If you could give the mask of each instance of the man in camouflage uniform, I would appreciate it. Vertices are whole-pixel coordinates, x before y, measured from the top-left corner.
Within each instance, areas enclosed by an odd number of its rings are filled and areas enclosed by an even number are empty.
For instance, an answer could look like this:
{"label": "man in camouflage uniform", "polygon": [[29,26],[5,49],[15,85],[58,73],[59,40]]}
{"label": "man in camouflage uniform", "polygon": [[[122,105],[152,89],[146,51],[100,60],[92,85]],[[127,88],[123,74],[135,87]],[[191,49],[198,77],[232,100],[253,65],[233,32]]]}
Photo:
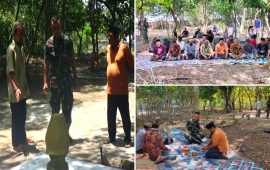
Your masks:
{"label": "man in camouflage uniform", "polygon": [[189,144],[194,144],[192,143],[201,144],[202,140],[204,137],[205,136],[201,133],[204,129],[202,125],[201,125],[199,121],[200,121],[200,114],[199,112],[195,112],[195,114],[194,114],[192,119],[188,121],[187,121],[185,130],[186,132],[185,137],[188,141]]}
{"label": "man in camouflage uniform", "polygon": [[[62,33],[62,28],[61,21],[59,17],[53,17],[51,20],[51,28],[54,35],[48,39],[46,43],[45,49],[44,76],[44,84],[43,89],[46,95],[48,93],[48,89],[50,89],[49,97],[50,96],[49,102],[52,109],[52,113],[60,113],[60,104],[62,101],[62,111],[64,116],[69,128],[71,124],[71,112],[73,105],[73,98],[72,87],[76,88],[77,84],[77,77],[73,47],[73,43],[69,37]],[[71,69],[73,74],[73,79],[71,75]],[[71,143],[73,139],[70,137]],[[72,80],[74,81],[72,85]]]}
{"label": "man in camouflage uniform", "polygon": [[147,43],[148,43],[148,29],[149,25],[147,21],[146,22],[146,18],[144,18],[144,20],[142,24],[143,38],[144,42]]}

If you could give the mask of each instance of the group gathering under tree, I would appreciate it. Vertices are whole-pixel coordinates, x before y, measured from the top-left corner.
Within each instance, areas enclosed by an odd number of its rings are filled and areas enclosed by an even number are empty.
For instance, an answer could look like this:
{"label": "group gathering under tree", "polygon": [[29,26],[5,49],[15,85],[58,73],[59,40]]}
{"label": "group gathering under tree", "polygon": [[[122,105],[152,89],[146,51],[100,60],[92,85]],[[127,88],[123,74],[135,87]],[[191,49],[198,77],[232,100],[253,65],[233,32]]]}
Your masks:
{"label": "group gathering under tree", "polygon": [[[173,139],[171,139],[168,129],[162,126],[162,121],[160,117],[156,117],[155,123],[146,122],[143,128],[139,129],[136,138],[136,154],[143,154],[143,157],[146,156],[146,152],[149,156],[149,159],[157,164],[167,160],[166,159],[161,152],[171,152],[165,145],[169,145],[173,143]],[[229,146],[227,137],[225,132],[220,128],[215,126],[214,122],[209,122],[205,127],[209,131],[210,135],[210,139],[209,143],[201,148],[205,153],[205,157],[209,158],[220,159],[227,159],[227,153]],[[200,123],[200,112],[196,112],[193,114],[193,118],[187,121],[186,124],[184,137],[185,137],[189,144],[196,144],[201,145],[202,141],[205,137],[204,132],[205,131],[204,126]]]}
{"label": "group gathering under tree", "polygon": [[261,58],[269,59],[270,55],[270,38],[265,38],[261,37],[261,22],[258,18],[253,22],[251,22],[255,24],[249,26],[248,31],[247,37],[244,41],[234,36],[234,34],[228,35],[228,30],[226,27],[223,33],[219,33],[217,25],[213,25],[213,29],[207,29],[205,33],[199,28],[196,30],[195,34],[191,37],[189,32],[187,28],[185,28],[180,36],[177,36],[177,32],[174,31],[174,37],[175,38],[171,39],[164,37],[162,41],[158,38],[154,38],[150,46],[149,51],[153,53],[153,55],[151,58],[152,61],[167,61],[186,60],[199,59],[203,60],[216,59],[246,59],[255,60]]}

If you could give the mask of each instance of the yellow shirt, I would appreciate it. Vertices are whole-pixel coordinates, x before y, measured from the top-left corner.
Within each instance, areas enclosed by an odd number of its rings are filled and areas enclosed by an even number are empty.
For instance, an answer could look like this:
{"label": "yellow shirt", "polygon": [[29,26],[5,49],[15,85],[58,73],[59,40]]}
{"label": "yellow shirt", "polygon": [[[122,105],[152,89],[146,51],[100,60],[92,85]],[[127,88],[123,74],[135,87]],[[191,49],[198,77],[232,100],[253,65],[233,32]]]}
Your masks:
{"label": "yellow shirt", "polygon": [[220,152],[225,153],[229,150],[228,149],[229,146],[227,137],[224,131],[221,129],[217,127],[213,135],[212,136],[212,144],[217,146]]}
{"label": "yellow shirt", "polygon": [[113,95],[128,95],[128,78],[129,70],[135,69],[134,68],[134,60],[132,55],[127,45],[122,43],[120,43],[117,49],[112,49],[110,45],[107,46],[107,64],[108,62],[107,69],[107,93]]}

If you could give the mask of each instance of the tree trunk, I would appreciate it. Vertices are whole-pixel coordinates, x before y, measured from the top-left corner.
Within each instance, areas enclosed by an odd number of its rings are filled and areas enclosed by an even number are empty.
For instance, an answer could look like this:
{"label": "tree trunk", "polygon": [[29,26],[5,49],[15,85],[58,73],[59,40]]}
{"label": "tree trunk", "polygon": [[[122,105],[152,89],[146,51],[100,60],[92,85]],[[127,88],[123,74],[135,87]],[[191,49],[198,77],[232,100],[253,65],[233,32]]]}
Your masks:
{"label": "tree trunk", "polygon": [[246,16],[247,10],[248,9],[244,8],[241,22],[240,29],[240,33],[244,33],[244,28]]}
{"label": "tree trunk", "polygon": [[96,49],[96,60],[98,58],[99,52],[99,48],[98,35],[98,30],[96,30],[95,39],[96,43],[95,41]]}
{"label": "tree trunk", "polygon": [[233,88],[233,86],[225,87],[223,86],[219,88],[222,90],[222,91],[224,95],[225,107],[225,109],[226,113],[230,113],[231,111],[231,107],[230,105],[231,101],[230,103],[231,97],[231,95],[233,91],[234,86]]}
{"label": "tree trunk", "polygon": [[18,19],[19,13],[21,5],[21,0],[18,0],[16,13],[15,20],[16,22]]}
{"label": "tree trunk", "polygon": [[268,29],[268,36],[270,32],[269,19],[268,17],[269,13],[266,13],[265,16],[265,22]]}
{"label": "tree trunk", "polygon": [[35,43],[36,45],[38,31],[40,23],[40,19],[42,15],[44,9],[45,3],[46,0],[43,0],[40,7],[39,12],[36,17],[36,21],[34,31],[31,42],[30,48],[28,50],[28,54],[29,54],[27,58],[26,64],[28,64],[30,60],[30,54],[32,54],[34,49]]}
{"label": "tree trunk", "polygon": [[61,11],[61,15],[62,23],[61,21],[62,25],[62,26],[63,31],[65,27],[64,23],[65,24],[66,13],[65,15],[66,8],[66,0],[62,0],[62,5],[61,9],[62,7]]}
{"label": "tree trunk", "polygon": [[199,111],[199,87],[198,86],[194,86],[194,111]]}
{"label": "tree trunk", "polygon": [[178,20],[177,15],[176,15],[174,10],[172,9],[171,8],[170,12],[173,18],[175,24],[176,30],[180,30],[180,24]]}
{"label": "tree trunk", "polygon": [[51,36],[51,32],[50,23],[51,25],[50,21],[52,17],[54,14],[55,8],[54,10],[55,6],[55,5],[53,1],[45,1],[46,5],[45,16],[46,19],[45,24],[45,41]]}
{"label": "tree trunk", "polygon": [[82,45],[82,36],[80,34],[78,30],[76,30],[77,35],[79,39],[79,43],[78,52],[78,56],[81,57]]}

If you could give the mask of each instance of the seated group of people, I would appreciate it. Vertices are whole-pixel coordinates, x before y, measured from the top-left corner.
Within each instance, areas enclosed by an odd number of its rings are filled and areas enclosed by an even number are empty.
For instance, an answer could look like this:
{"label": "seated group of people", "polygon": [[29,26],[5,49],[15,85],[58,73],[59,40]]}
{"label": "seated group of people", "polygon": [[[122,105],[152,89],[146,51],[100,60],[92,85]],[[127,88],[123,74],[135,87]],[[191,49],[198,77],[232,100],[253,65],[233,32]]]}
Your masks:
{"label": "seated group of people", "polygon": [[160,39],[154,39],[154,42],[152,43],[153,55],[151,58],[151,61],[173,61],[185,59],[187,60],[194,59],[203,59],[207,60],[212,59],[230,59],[228,58],[235,59],[251,59],[266,58],[270,57],[270,38],[261,38],[259,43],[257,45],[256,39],[256,35],[252,36],[250,40],[248,37],[242,45],[238,38],[233,38],[232,34],[227,38],[221,37],[217,32],[213,39],[209,39],[209,36],[203,35],[201,40],[196,39],[192,38],[185,42],[180,36],[171,43],[167,38],[163,39],[163,44]]}
{"label": "seated group of people", "polygon": [[[170,152],[169,148],[165,146],[173,143],[173,139],[170,136],[169,132],[164,130],[165,129],[161,126],[162,122],[159,116],[154,124],[149,123],[149,122],[144,125],[144,128],[140,129],[139,130],[136,136],[136,153],[143,154],[143,158],[148,152],[149,159],[153,161],[157,164],[165,160],[165,158],[163,155],[164,152]],[[216,126],[212,121],[206,125],[206,129],[208,129],[211,135],[210,137],[210,141],[207,145],[202,147],[202,150],[205,151],[205,155],[207,158],[220,159],[227,159],[227,153],[229,145],[227,137],[224,131]],[[202,145],[202,140],[205,136],[204,134],[203,136],[204,128],[200,123],[200,112],[195,112],[191,120],[187,121],[185,129],[186,132],[184,136],[187,140],[189,144],[195,144]]]}

